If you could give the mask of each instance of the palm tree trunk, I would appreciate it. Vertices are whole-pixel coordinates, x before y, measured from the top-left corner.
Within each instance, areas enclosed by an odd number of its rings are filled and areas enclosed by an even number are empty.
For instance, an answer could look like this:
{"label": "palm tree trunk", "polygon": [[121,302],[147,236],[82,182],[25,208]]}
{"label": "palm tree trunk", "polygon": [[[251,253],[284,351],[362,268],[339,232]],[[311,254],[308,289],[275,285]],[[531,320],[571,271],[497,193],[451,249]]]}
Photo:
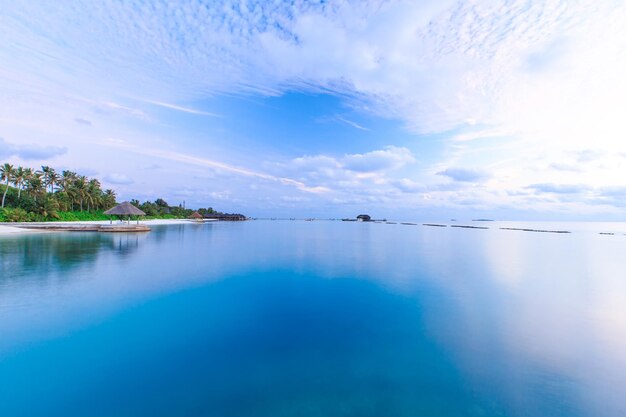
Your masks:
{"label": "palm tree trunk", "polygon": [[5,204],[6,195],[8,191],[9,184],[9,180],[7,176],[7,178],[5,188],[2,200],[2,203],[1,207],[4,208]]}

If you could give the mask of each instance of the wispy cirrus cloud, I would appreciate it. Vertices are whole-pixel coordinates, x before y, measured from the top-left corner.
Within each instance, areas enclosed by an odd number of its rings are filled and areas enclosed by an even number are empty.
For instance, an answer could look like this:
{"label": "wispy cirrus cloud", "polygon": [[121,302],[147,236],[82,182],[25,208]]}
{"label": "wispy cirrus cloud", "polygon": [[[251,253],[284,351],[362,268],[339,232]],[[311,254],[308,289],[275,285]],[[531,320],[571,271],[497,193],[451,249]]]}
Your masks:
{"label": "wispy cirrus cloud", "polygon": [[[616,10],[608,6],[595,11],[583,3],[566,7],[558,1],[553,4],[516,2],[520,4],[391,1],[348,2],[334,4],[253,2],[253,7],[241,7],[234,4],[218,7],[187,0],[185,5],[157,2],[147,15],[142,1],[106,2],[96,6],[69,10],[58,5],[13,5],[5,9],[7,37],[19,36],[23,45],[48,46],[49,54],[27,57],[17,44],[5,49],[5,57],[22,68],[36,61],[45,68],[58,58],[67,59],[71,76],[78,75],[80,81],[90,72],[105,82],[92,86],[81,81],[76,87],[93,89],[110,88],[121,93],[143,97],[149,103],[198,114],[208,113],[178,104],[207,94],[224,93],[248,93],[275,94],[294,89],[345,94],[358,107],[400,119],[419,131],[440,131],[456,126],[462,121],[491,122],[495,119],[491,107],[516,82],[525,76],[523,62],[536,62],[539,55],[554,49],[556,33],[575,32],[582,13],[588,12],[591,23]],[[577,37],[572,36],[564,43],[563,51],[575,48]],[[59,73],[58,77],[71,88],[72,79]],[[19,23],[26,15],[31,23],[26,29]],[[558,58],[565,63],[572,55],[564,53]]]}
{"label": "wispy cirrus cloud", "polygon": [[155,148],[141,147],[137,147],[122,141],[113,142],[109,141],[102,145],[118,148],[131,152],[186,164],[191,164],[201,166],[235,174],[246,177],[256,178],[262,180],[280,183],[281,184],[294,187],[301,191],[309,193],[324,193],[330,190],[320,186],[310,186],[300,181],[285,177],[281,177],[226,163],[179,152]]}
{"label": "wispy cirrus cloud", "polygon": [[341,116],[336,116],[336,120],[356,129],[362,130],[365,131],[370,131],[371,129],[365,127],[353,121],[348,119]]}
{"label": "wispy cirrus cloud", "polygon": [[175,110],[178,111],[191,114],[204,116],[215,117],[221,117],[217,114],[208,112],[186,107],[169,103],[162,102],[153,100],[140,100],[153,105]]}

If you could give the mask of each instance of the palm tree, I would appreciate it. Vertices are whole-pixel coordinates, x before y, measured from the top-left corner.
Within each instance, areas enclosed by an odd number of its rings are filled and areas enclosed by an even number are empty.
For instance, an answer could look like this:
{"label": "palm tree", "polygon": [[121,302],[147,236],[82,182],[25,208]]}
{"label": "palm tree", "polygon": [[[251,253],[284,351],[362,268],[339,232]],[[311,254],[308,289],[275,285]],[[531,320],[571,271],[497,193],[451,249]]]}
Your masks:
{"label": "palm tree", "polygon": [[102,192],[100,186],[100,182],[96,179],[90,179],[87,185],[86,196],[88,205],[87,210],[88,212],[92,208],[97,209],[101,201],[101,196]]}
{"label": "palm tree", "polygon": [[55,189],[54,190],[55,185],[57,185],[60,178],[59,174],[52,168],[50,168],[46,185],[49,185],[51,188],[51,193],[53,193],[54,195]]}
{"label": "palm tree", "polygon": [[21,194],[22,188],[27,177],[27,170],[20,166],[15,169],[14,176],[14,183],[16,186],[18,190],[18,201],[19,201]]}
{"label": "palm tree", "polygon": [[27,178],[26,183],[26,189],[33,197],[35,202],[37,202],[37,197],[45,192],[45,187],[44,183],[42,179],[43,174],[39,172],[34,172]]}
{"label": "palm tree", "polygon": [[116,194],[114,190],[110,189],[106,189],[103,194],[103,204],[104,208],[108,209],[112,207],[116,204]]}
{"label": "palm tree", "polygon": [[70,188],[73,181],[76,177],[76,173],[72,171],[67,170],[63,170],[60,178],[57,182],[57,186],[58,185],[62,192],[68,192],[69,188]]}
{"label": "palm tree", "polygon": [[14,180],[14,166],[8,163],[6,163],[0,167],[0,181],[5,181],[5,188],[2,200],[1,208],[4,208],[5,204],[5,201],[9,186],[9,183]]}
{"label": "palm tree", "polygon": [[43,166],[42,165],[40,173],[41,172],[43,176],[43,182],[46,188],[46,192],[49,184],[49,179],[52,168],[48,166]]}
{"label": "palm tree", "polygon": [[74,207],[75,197],[75,193],[73,187],[74,182],[76,179],[77,175],[75,172],[67,170],[63,170],[60,178],[57,183],[65,200],[70,203],[70,207],[65,207],[73,211]]}
{"label": "palm tree", "polygon": [[76,178],[73,184],[73,188],[75,195],[79,202],[81,213],[83,210],[83,203],[86,197],[87,191],[86,187],[87,185],[87,177],[80,175],[76,177]]}
{"label": "palm tree", "polygon": [[31,168],[25,168],[24,171],[24,177],[22,189],[23,187],[23,189],[27,187],[31,179],[35,174],[34,170]]}

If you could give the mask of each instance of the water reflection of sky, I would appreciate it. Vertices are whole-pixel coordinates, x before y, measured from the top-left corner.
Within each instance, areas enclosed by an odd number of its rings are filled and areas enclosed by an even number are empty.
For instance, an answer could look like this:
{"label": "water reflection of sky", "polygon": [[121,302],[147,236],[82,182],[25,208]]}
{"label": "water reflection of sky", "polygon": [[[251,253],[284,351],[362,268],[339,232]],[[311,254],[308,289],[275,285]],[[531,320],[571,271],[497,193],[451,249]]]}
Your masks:
{"label": "water reflection of sky", "polygon": [[[585,232],[560,235],[498,230],[476,230],[394,225],[327,222],[260,222],[156,227],[150,234],[40,234],[0,239],[1,270],[0,281],[0,355],[10,355],[27,345],[55,338],[104,322],[113,316],[170,294],[243,277],[270,280],[272,276],[312,276],[322,280],[358,280],[375,285],[379,290],[405,300],[419,311],[420,331],[459,369],[468,395],[493,399],[493,410],[481,403],[486,416],[504,408],[508,415],[618,416],[625,410],[620,388],[626,383],[626,361],[622,353],[626,347],[626,259],[623,255],[625,237],[597,235],[593,226]],[[395,320],[402,320],[403,313],[388,313]],[[359,301],[346,295],[344,301],[357,305]],[[306,288],[316,295],[311,280]]]}

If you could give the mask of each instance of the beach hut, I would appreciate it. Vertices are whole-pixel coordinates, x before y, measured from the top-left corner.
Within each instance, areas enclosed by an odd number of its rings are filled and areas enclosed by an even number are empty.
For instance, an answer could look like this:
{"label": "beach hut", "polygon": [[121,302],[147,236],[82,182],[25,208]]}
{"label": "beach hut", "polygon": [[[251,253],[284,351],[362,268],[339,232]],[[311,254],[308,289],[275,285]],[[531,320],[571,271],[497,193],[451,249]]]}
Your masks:
{"label": "beach hut", "polygon": [[[145,216],[146,214],[141,210],[134,206],[129,202],[126,201],[104,212],[104,214],[112,216],[112,215],[116,215],[121,217],[127,216],[129,225],[130,223],[130,216]],[[139,224],[139,220],[137,217],[137,224]]]}
{"label": "beach hut", "polygon": [[203,222],[203,216],[198,212],[196,211],[189,216],[190,220],[197,222]]}

